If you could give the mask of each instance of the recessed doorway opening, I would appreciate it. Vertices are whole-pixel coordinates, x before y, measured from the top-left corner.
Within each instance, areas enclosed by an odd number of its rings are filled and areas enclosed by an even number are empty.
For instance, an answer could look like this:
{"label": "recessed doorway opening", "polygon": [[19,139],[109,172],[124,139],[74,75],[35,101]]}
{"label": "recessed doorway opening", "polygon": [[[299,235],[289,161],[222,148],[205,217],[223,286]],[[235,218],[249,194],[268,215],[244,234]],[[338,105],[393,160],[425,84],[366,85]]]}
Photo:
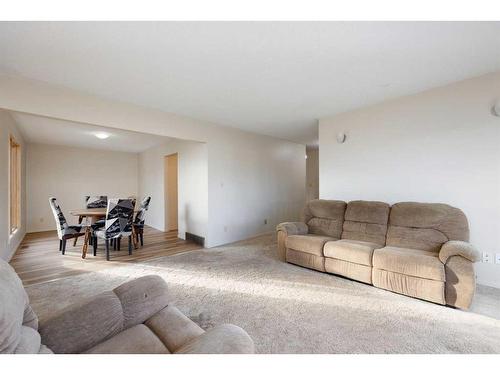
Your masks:
{"label": "recessed doorway opening", "polygon": [[178,153],[165,156],[164,173],[165,182],[164,180],[165,208],[165,231],[171,231],[178,230]]}

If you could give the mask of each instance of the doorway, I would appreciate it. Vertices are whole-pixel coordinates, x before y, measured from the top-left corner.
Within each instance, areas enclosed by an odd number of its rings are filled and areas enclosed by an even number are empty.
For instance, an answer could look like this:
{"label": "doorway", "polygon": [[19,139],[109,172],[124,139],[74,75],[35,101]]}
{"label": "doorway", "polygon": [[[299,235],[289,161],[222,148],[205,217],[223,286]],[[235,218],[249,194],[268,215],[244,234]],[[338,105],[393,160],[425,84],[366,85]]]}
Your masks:
{"label": "doorway", "polygon": [[165,210],[165,230],[168,231],[178,230],[178,153],[165,156],[164,178]]}
{"label": "doorway", "polygon": [[306,200],[309,201],[319,198],[319,147],[307,147],[306,150]]}

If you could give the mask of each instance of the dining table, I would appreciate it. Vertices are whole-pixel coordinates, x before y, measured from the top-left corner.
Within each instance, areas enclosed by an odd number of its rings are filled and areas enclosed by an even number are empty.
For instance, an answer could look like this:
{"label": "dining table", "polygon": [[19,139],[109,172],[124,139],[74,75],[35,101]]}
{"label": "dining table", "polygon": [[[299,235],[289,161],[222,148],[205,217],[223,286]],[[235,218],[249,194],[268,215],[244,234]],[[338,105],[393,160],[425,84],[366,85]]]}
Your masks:
{"label": "dining table", "polygon": [[[85,229],[84,242],[82,248],[82,258],[85,259],[86,257],[91,236],[91,225],[95,223],[100,219],[106,218],[107,207],[101,208],[83,208],[71,210],[68,212],[73,216],[78,216],[78,221]],[[137,240],[134,232],[134,228],[132,224],[132,238],[134,246],[137,250]],[[77,239],[75,237],[74,246],[76,246]],[[136,209],[133,213],[137,213]]]}

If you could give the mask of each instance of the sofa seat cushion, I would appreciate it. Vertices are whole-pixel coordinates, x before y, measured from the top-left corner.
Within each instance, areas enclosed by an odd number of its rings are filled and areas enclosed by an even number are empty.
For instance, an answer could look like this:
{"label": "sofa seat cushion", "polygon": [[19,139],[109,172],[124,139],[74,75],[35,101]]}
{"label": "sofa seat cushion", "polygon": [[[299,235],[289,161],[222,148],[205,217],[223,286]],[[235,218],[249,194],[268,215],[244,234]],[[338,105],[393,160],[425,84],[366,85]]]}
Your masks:
{"label": "sofa seat cushion", "polygon": [[109,339],[97,345],[86,352],[88,354],[169,354],[168,350],[159,338],[146,326],[142,324],[139,324],[123,331]]}
{"label": "sofa seat cushion", "polygon": [[323,256],[323,248],[326,243],[335,239],[331,237],[311,234],[305,235],[296,235],[288,236],[286,242],[286,248],[295,250],[318,256]]}
{"label": "sofa seat cushion", "polygon": [[376,287],[412,297],[444,305],[445,303],[445,282],[436,280],[432,280],[424,278],[411,276],[389,271],[376,269],[374,267],[372,274],[372,284]]}
{"label": "sofa seat cushion", "polygon": [[375,243],[352,240],[341,240],[337,241],[330,241],[325,244],[323,252],[325,257],[338,259],[362,265],[372,266],[372,258],[374,249],[382,247],[382,246]]}
{"label": "sofa seat cushion", "polygon": [[384,270],[406,275],[432,280],[445,281],[445,272],[443,263],[439,259],[437,253],[429,251],[411,249],[394,247],[386,247],[375,250],[373,256],[373,269]]}
{"label": "sofa seat cushion", "polygon": [[190,341],[203,334],[205,331],[192,321],[175,307],[173,306],[167,306],[147,320],[144,324],[152,331],[153,331],[168,349],[171,352],[178,350],[181,346]]}
{"label": "sofa seat cushion", "polygon": [[338,259],[332,258],[325,258],[325,268],[326,272],[338,275],[369,284],[373,283],[372,282],[372,267]]}
{"label": "sofa seat cushion", "polygon": [[319,256],[291,249],[286,249],[286,261],[306,268],[313,269],[318,271],[325,272],[325,259],[323,256]]}

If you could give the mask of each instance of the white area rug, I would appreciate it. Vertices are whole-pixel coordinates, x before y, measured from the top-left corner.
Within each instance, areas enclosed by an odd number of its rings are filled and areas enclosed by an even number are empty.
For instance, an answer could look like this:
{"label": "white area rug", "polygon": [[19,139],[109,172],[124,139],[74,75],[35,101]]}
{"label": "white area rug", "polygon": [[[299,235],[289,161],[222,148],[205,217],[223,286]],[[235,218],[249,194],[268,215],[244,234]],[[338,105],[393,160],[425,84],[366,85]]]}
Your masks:
{"label": "white area rug", "polygon": [[281,262],[276,257],[276,244],[273,236],[264,236],[223,247],[201,250],[108,269],[33,286],[27,288],[33,307],[42,320],[71,304],[113,288],[127,280],[149,274],[158,274],[169,283],[173,304],[205,329],[223,323],[233,323],[245,329],[255,341],[256,349],[258,353],[500,353],[500,320],[477,314],[445,307],[399,295],[346,279]]}

